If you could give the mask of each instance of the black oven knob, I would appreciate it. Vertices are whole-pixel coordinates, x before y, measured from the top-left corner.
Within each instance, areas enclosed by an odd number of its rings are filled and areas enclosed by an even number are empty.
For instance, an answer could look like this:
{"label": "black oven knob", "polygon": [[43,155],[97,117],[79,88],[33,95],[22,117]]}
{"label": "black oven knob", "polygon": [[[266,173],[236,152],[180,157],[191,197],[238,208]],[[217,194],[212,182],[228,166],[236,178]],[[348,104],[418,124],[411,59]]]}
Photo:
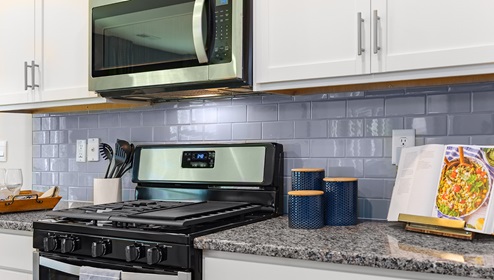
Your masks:
{"label": "black oven knob", "polygon": [[125,257],[127,262],[130,262],[135,261],[145,256],[144,255],[143,253],[144,251],[144,246],[141,244],[132,244],[134,245],[129,245],[125,247]]}
{"label": "black oven knob", "polygon": [[[166,250],[166,248],[154,247],[150,247],[152,248],[148,248],[146,254],[146,260],[148,265],[151,265],[156,264],[162,261],[163,259],[163,252],[167,253],[166,252],[161,250]],[[165,254],[165,258],[166,260],[166,256]]]}
{"label": "black oven knob", "polygon": [[56,250],[58,246],[58,238],[55,236],[48,236],[43,238],[43,247],[44,251],[49,252]]}
{"label": "black oven knob", "polygon": [[78,244],[78,240],[76,238],[72,237],[68,237],[61,239],[61,248],[60,248],[62,253],[69,253],[74,252],[77,248]]}
{"label": "black oven knob", "polygon": [[92,257],[100,257],[105,255],[111,253],[111,244],[109,240],[99,240],[101,241],[93,242],[92,241],[91,252]]}

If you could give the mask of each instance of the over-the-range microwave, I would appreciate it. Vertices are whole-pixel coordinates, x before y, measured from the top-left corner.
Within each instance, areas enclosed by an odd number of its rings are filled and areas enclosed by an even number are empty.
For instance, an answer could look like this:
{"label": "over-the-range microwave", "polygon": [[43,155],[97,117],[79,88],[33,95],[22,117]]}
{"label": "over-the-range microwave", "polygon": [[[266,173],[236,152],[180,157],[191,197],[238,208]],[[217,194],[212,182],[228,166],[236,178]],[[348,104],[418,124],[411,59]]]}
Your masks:
{"label": "over-the-range microwave", "polygon": [[250,92],[252,87],[252,0],[90,0],[89,57],[89,89],[97,92],[103,97],[119,99],[140,100],[158,102],[177,98],[221,95],[235,93]]}

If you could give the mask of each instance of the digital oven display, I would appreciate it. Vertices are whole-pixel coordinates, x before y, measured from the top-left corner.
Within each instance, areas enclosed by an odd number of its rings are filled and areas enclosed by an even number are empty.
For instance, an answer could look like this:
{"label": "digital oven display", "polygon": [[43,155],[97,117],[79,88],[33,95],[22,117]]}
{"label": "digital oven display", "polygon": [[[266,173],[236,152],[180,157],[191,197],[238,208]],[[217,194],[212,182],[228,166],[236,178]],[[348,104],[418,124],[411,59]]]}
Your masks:
{"label": "digital oven display", "polygon": [[216,0],[216,6],[220,6],[229,4],[228,3],[228,0]]}
{"label": "digital oven display", "polygon": [[182,168],[214,168],[215,158],[215,151],[184,151],[182,157]]}

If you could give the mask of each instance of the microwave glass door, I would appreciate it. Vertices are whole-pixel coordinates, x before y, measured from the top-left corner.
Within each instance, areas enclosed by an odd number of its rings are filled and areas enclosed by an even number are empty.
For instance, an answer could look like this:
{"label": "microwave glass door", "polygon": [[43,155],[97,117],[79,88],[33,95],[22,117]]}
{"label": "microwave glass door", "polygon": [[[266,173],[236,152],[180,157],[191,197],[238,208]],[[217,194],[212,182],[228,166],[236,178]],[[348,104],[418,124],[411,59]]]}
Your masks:
{"label": "microwave glass door", "polygon": [[[211,14],[216,3],[208,0],[140,0],[138,1],[127,1],[99,6],[93,6],[91,14],[92,36],[92,76],[97,77],[144,72],[150,71],[197,66],[208,62],[208,47],[212,38],[207,38],[212,24]],[[218,0],[227,3],[227,0]]]}

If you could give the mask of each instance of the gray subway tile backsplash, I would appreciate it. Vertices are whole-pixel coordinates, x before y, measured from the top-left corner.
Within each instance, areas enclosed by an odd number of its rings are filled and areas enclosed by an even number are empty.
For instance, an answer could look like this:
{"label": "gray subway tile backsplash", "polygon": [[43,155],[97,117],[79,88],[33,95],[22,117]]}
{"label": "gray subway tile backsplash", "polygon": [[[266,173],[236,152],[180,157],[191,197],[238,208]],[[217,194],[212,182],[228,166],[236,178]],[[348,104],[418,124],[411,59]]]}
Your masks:
{"label": "gray subway tile backsplash", "polygon": [[[385,219],[397,170],[390,162],[391,152],[391,134],[393,129],[414,128],[417,134],[416,144],[475,144],[494,145],[494,110],[491,105],[494,101],[494,83],[397,89],[389,91],[347,92],[297,96],[271,95],[250,95],[208,100],[193,100],[158,104],[150,107],[99,112],[43,114],[33,115],[33,189],[43,191],[54,185],[59,185],[64,200],[75,201],[91,201],[93,179],[103,177],[108,161],[79,163],[75,161],[75,144],[78,139],[97,138],[112,145],[118,137],[140,144],[159,143],[188,143],[225,141],[242,142],[273,141],[283,144],[285,157],[284,168],[285,196],[290,187],[291,168],[314,167],[324,168],[328,177],[355,177],[359,179],[359,217],[369,219]],[[135,184],[131,182],[131,175],[123,177],[123,199],[132,199],[135,194]]]}

